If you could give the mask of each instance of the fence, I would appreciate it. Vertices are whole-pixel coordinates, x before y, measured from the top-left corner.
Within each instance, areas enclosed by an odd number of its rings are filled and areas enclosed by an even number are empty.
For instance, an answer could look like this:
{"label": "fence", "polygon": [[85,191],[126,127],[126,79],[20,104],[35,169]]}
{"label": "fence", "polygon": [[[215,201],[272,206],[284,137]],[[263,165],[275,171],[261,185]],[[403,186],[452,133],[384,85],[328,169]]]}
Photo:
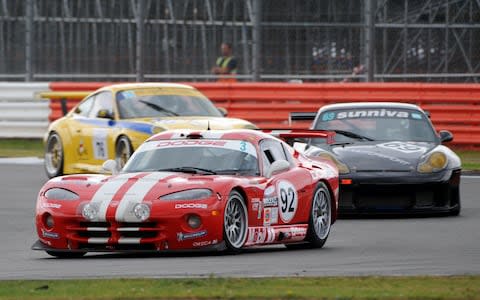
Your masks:
{"label": "fence", "polygon": [[8,83],[0,82],[0,137],[29,138],[35,138],[42,137],[48,127],[49,121],[48,117],[50,113],[49,104],[47,101],[42,101],[36,100],[38,93],[49,89],[48,83]]}
{"label": "fence", "polygon": [[353,66],[366,65],[365,73],[357,75],[364,81],[418,81],[479,82],[480,75],[480,0],[434,0],[426,1],[402,0],[213,0],[88,0],[0,0],[0,80],[37,81],[63,80],[128,81],[211,81],[216,79],[210,71],[215,62],[221,41],[231,42],[238,62],[238,79],[252,81],[271,81],[296,79],[322,81],[339,81],[353,72]]}
{"label": "fence", "polygon": [[[445,129],[451,131],[455,137],[452,144],[461,147],[480,147],[480,84],[438,84],[416,83],[306,83],[302,84],[272,83],[190,83],[199,89],[217,105],[227,109],[230,117],[235,117],[249,120],[262,128],[307,128],[310,123],[302,122],[289,123],[289,113],[293,111],[308,111],[313,112],[325,104],[343,102],[376,101],[391,101],[417,104],[431,113],[431,118],[437,130]],[[61,100],[67,98],[67,109],[71,108],[89,92],[107,84],[103,82],[87,83],[66,82],[50,83],[50,91],[41,95],[51,99],[50,104],[51,111],[50,120],[54,120],[62,115]]]}

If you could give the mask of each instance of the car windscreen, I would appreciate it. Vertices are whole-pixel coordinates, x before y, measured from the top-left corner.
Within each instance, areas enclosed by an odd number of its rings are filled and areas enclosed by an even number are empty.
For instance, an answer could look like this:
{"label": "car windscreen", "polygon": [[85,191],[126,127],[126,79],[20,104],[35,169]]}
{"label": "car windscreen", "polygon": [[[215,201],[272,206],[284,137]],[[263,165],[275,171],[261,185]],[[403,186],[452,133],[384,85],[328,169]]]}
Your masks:
{"label": "car windscreen", "polygon": [[120,91],[116,93],[116,100],[120,118],[123,119],[151,117],[180,116],[200,116],[223,117],[218,110],[206,97],[196,90],[184,88],[139,88]]}
{"label": "car windscreen", "polygon": [[[407,109],[389,108],[357,108],[355,109],[342,109],[325,111],[320,114],[315,125],[315,129],[328,130],[336,130],[335,142],[348,142],[361,140],[366,141],[405,141],[436,142],[436,135],[426,115],[419,111]],[[323,143],[326,141],[316,138],[315,143]]]}
{"label": "car windscreen", "polygon": [[207,174],[225,174],[251,176],[259,175],[258,161],[255,147],[249,142],[238,140],[212,140],[197,139],[193,140],[168,140],[152,141],[145,143],[137,149],[125,166],[122,172],[163,171],[172,171]]}

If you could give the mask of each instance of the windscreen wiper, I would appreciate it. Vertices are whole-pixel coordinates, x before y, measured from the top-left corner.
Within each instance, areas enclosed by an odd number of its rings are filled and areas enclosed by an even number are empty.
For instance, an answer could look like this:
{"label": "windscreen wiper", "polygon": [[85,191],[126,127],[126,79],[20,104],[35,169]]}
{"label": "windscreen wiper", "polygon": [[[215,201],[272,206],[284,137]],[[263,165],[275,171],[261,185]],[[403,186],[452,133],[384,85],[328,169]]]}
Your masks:
{"label": "windscreen wiper", "polygon": [[335,130],[330,130],[343,135],[352,138],[362,140],[373,141],[375,140],[369,137],[352,132],[348,131],[340,130],[333,129]]}
{"label": "windscreen wiper", "polygon": [[211,174],[213,175],[218,174],[215,171],[207,169],[195,167],[185,166],[183,167],[170,168],[160,169],[156,170],[159,171],[164,171],[179,172],[197,174]]}
{"label": "windscreen wiper", "polygon": [[221,174],[241,174],[245,173],[250,174],[259,175],[259,172],[254,169],[244,169],[235,168],[231,169],[221,169],[215,170],[216,173]]}
{"label": "windscreen wiper", "polygon": [[138,100],[138,101],[147,105],[158,111],[164,112],[169,114],[173,116],[179,116],[179,114],[175,112],[160,106],[154,103],[144,100],[140,100],[142,99]]}

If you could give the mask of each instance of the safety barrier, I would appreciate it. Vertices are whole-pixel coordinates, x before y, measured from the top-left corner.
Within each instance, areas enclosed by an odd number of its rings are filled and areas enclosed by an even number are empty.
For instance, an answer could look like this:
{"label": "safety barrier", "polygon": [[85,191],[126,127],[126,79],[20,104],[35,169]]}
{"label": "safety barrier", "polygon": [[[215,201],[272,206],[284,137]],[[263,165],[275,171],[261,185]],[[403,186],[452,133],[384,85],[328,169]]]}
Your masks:
{"label": "safety barrier", "polygon": [[0,82],[0,138],[39,138],[43,136],[48,126],[49,122],[48,118],[50,111],[48,102],[36,99],[38,93],[49,89],[49,83],[20,83]]}
{"label": "safety barrier", "polygon": [[[421,83],[188,83],[199,89],[217,105],[227,109],[230,117],[235,117],[248,120],[263,128],[308,128],[310,122],[299,122],[289,123],[289,113],[303,111],[315,112],[323,105],[332,103],[370,101],[378,102],[383,101],[401,102],[417,104],[430,112],[432,121],[437,130],[445,129],[450,131],[455,135],[452,144],[465,148],[472,147],[480,147],[480,84],[443,84]],[[61,99],[68,99],[66,105],[68,109],[72,108],[76,103],[90,92],[108,84],[103,82],[84,83],[72,82],[50,83],[50,92],[41,95],[51,99],[50,106],[51,110],[50,121],[62,116],[62,109]]]}

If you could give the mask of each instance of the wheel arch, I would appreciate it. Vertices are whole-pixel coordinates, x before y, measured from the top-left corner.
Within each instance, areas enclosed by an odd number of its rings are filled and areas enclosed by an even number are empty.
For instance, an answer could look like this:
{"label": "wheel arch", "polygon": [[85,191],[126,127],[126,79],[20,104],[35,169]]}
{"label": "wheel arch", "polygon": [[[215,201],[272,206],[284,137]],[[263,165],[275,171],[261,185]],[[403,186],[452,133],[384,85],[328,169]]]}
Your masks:
{"label": "wheel arch", "polygon": [[61,169],[62,174],[65,174],[65,171],[70,163],[71,158],[70,157],[70,151],[66,151],[67,146],[65,143],[66,140],[71,140],[69,133],[68,134],[68,131],[63,132],[68,135],[68,139],[66,139],[64,135],[61,134],[59,130],[55,129],[50,129],[45,135],[45,137],[43,141],[43,145],[44,155],[46,154],[46,150],[49,137],[53,134],[56,134],[59,138],[62,146],[63,152],[63,159]]}
{"label": "wheel arch", "polygon": [[328,180],[324,179],[320,179],[317,183],[324,183],[327,188],[329,193],[330,193],[331,201],[332,219],[331,225],[332,224],[334,224],[337,218],[337,208],[335,204],[335,194]]}
{"label": "wheel arch", "polygon": [[248,199],[247,195],[245,191],[242,187],[238,186],[234,186],[231,190],[232,191],[237,191],[243,197],[243,201],[246,207],[247,211],[247,213],[249,212],[248,207]]}

